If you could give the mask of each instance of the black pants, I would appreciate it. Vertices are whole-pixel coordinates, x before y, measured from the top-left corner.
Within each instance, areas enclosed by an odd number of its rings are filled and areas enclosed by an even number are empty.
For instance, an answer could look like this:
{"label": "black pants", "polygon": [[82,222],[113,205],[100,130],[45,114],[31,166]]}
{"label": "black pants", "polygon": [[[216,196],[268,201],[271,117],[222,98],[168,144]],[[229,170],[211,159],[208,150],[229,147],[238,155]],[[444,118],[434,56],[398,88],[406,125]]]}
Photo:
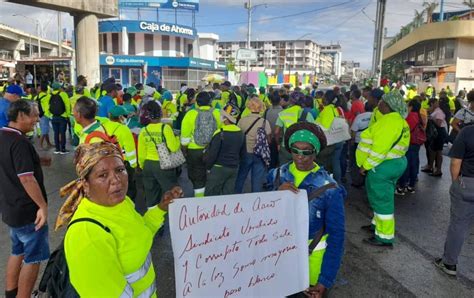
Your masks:
{"label": "black pants", "polygon": [[194,189],[200,189],[205,187],[206,183],[206,175],[207,173],[204,160],[203,159],[203,149],[188,149],[187,153],[186,162],[187,160],[188,177],[192,183]]}
{"label": "black pants", "polygon": [[65,118],[61,117],[53,116],[52,121],[51,121],[53,129],[54,135],[54,139],[56,150],[57,151],[65,151],[66,147],[66,137],[67,121]]}
{"label": "black pants", "polygon": [[127,196],[130,197],[131,200],[135,202],[137,191],[135,176],[135,169],[131,167],[128,161],[126,161],[125,164],[128,176],[128,187]]}
{"label": "black pants", "polygon": [[145,193],[145,198],[147,207],[152,207],[158,204],[161,200],[163,194],[167,191],[178,185],[178,183],[175,169],[167,170],[161,170],[159,161],[146,160],[144,165],[143,172],[143,182]]}
{"label": "black pants", "polygon": [[207,179],[205,192],[205,196],[214,196],[234,194],[235,186],[236,181],[238,172],[238,168],[232,168],[220,166],[213,166]]}

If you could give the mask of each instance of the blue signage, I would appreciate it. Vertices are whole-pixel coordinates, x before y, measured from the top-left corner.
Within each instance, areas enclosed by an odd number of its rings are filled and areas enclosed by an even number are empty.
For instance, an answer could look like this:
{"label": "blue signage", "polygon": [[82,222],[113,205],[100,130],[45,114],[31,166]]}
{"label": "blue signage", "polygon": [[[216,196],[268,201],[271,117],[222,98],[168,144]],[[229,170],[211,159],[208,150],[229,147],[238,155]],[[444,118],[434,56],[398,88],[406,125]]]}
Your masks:
{"label": "blue signage", "polygon": [[199,0],[119,0],[119,6],[125,8],[140,8],[149,7],[153,8],[174,9],[183,9],[199,11]]}
{"label": "blue signage", "polygon": [[153,66],[166,67],[193,68],[207,69],[218,70],[225,70],[226,68],[225,64],[214,61],[196,58],[186,57],[163,57],[141,56],[113,55],[100,55],[100,64],[104,66],[108,66],[112,67],[117,66],[144,66],[145,64],[149,67]]}
{"label": "blue signage", "polygon": [[121,32],[123,27],[127,27],[127,32],[136,33],[138,32],[159,33],[167,35],[171,35],[178,36],[191,39],[195,39],[197,35],[196,30],[191,27],[175,24],[159,22],[147,21],[125,20],[105,20],[99,22],[99,33],[112,32]]}

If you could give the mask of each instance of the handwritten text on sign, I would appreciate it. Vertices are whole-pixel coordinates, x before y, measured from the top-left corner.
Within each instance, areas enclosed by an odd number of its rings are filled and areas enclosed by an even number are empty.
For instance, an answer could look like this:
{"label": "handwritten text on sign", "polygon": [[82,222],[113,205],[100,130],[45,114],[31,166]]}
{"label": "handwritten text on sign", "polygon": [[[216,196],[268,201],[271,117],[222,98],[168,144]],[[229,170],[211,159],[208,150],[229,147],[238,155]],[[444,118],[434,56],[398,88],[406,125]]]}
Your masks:
{"label": "handwritten text on sign", "polygon": [[296,195],[288,191],[259,193],[202,198],[193,198],[177,200],[170,206],[169,216],[176,277],[176,297],[282,297],[304,290],[308,285],[308,212],[307,193],[303,191]]}

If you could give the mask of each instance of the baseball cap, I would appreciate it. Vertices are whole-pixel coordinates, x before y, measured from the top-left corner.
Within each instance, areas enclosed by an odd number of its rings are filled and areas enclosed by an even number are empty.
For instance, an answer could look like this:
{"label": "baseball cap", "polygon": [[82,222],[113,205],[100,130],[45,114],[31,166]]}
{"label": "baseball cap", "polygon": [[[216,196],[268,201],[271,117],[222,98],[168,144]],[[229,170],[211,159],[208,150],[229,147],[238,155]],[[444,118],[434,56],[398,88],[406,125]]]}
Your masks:
{"label": "baseball cap", "polygon": [[109,112],[111,116],[115,117],[124,116],[128,115],[128,113],[126,109],[124,107],[120,106],[115,106],[111,108]]}
{"label": "baseball cap", "polygon": [[22,88],[18,85],[11,85],[7,87],[6,92],[12,94],[14,94],[20,96],[25,96],[25,95]]}
{"label": "baseball cap", "polygon": [[51,86],[53,90],[57,90],[61,88],[62,86],[62,84],[58,82],[53,82]]}

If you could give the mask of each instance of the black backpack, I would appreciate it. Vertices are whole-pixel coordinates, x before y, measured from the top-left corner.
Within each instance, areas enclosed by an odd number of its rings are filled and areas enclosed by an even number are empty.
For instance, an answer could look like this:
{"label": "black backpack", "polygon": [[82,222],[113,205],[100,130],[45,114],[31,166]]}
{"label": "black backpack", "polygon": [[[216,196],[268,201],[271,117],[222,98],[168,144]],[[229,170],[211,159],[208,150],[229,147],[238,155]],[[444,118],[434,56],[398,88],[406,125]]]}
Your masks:
{"label": "black backpack", "polygon": [[[49,259],[39,285],[39,292],[46,293],[48,297],[57,298],[65,297],[72,298],[80,297],[79,295],[71,283],[69,277],[69,272],[65,255],[64,244],[64,238],[61,243],[51,255]],[[110,233],[110,229],[94,219],[90,218],[80,218],[74,220],[69,223],[68,228],[72,225],[79,222],[90,222],[99,226],[108,233]]]}
{"label": "black backpack", "polygon": [[40,118],[44,116],[44,111],[41,104],[41,100],[47,95],[44,95],[40,97],[39,98],[39,94],[36,98],[36,101],[38,105],[39,112],[39,116]]}
{"label": "black backpack", "polygon": [[50,106],[49,109],[50,113],[54,116],[58,116],[58,117],[65,113],[66,109],[64,102],[62,98],[59,93],[55,94],[52,94],[49,102]]}

